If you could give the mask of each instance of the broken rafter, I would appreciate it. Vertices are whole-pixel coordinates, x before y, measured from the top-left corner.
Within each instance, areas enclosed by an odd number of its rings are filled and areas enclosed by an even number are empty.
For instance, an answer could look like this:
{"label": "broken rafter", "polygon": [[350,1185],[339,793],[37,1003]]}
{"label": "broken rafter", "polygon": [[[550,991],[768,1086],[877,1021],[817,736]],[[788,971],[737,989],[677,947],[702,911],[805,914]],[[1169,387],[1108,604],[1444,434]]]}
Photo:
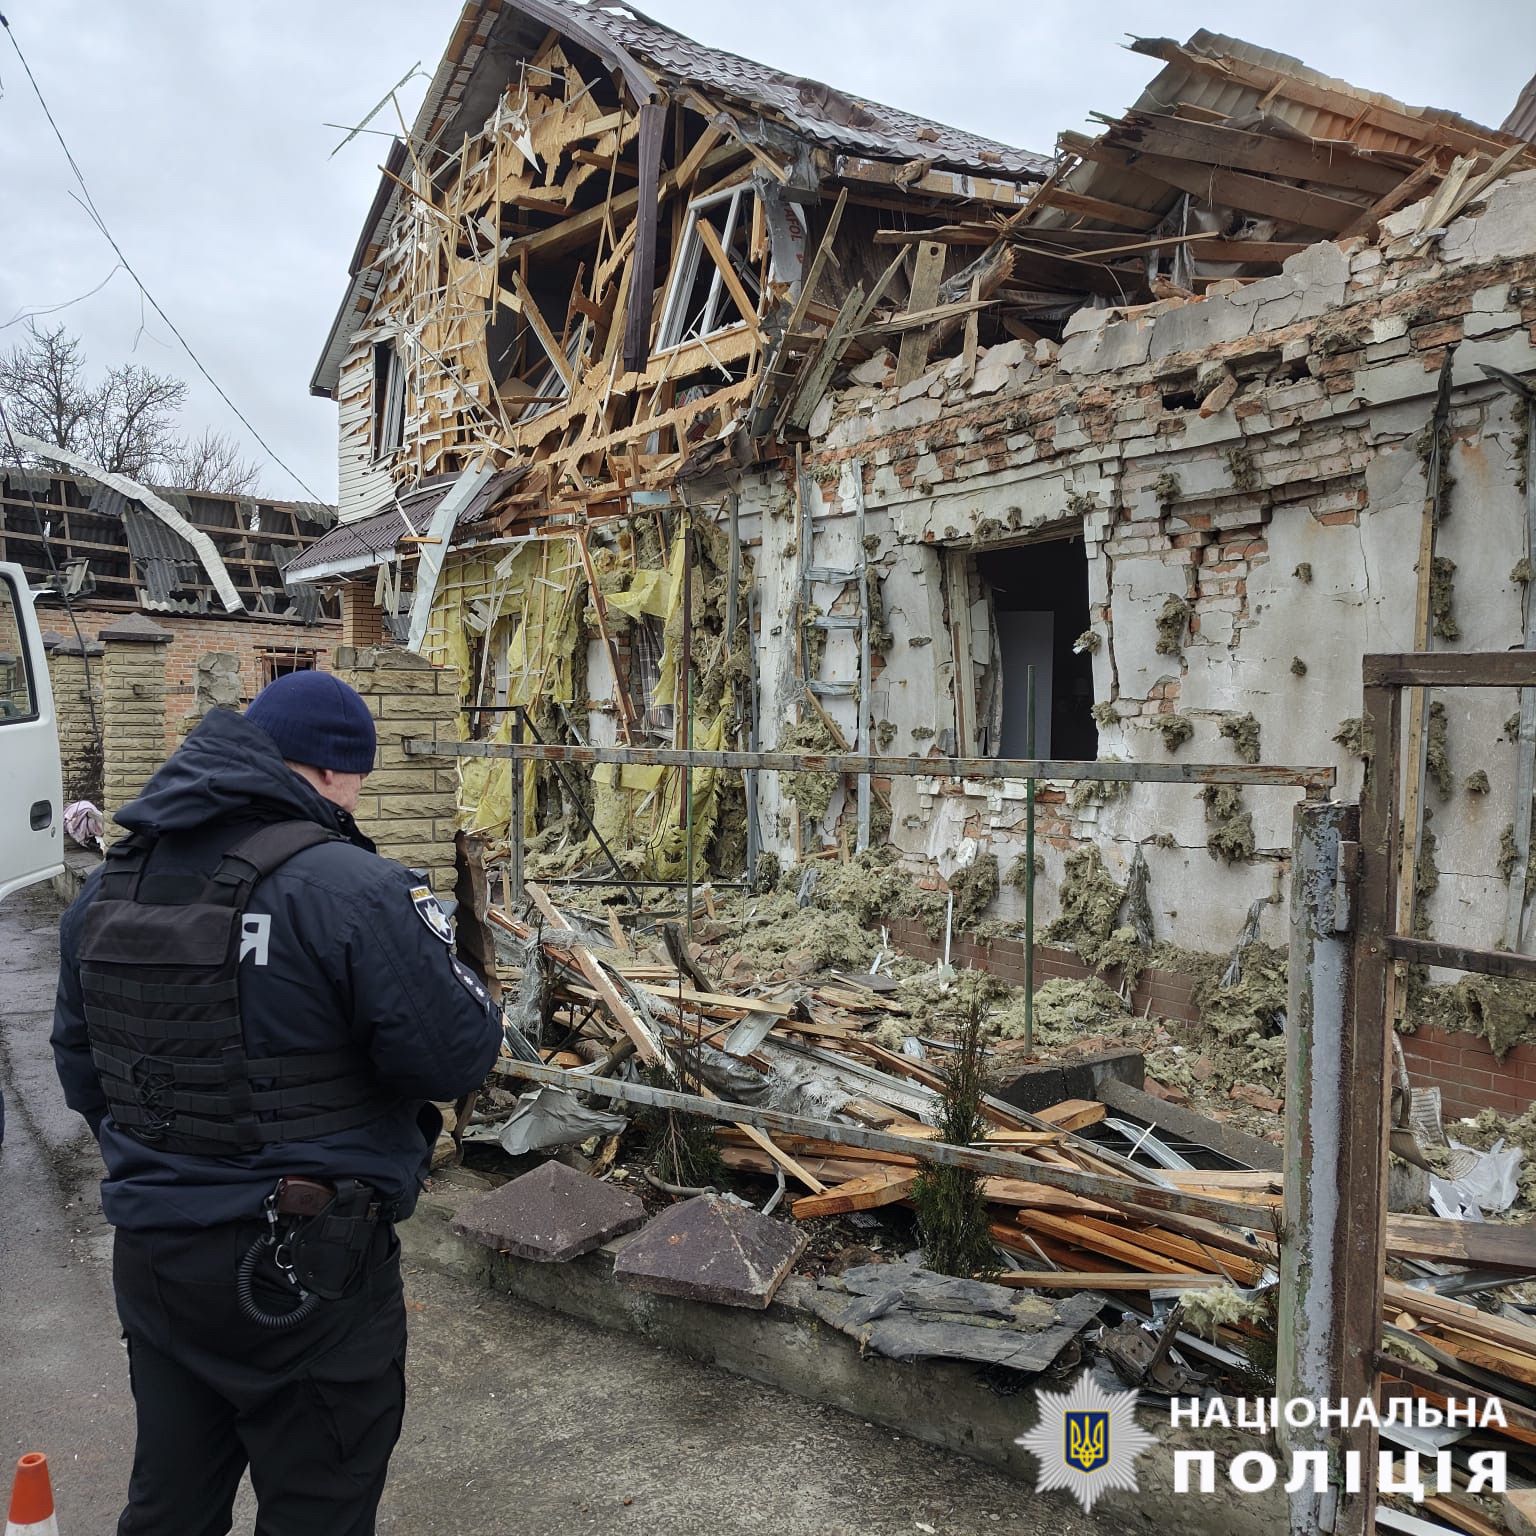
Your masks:
{"label": "broken rafter", "polygon": [[1211,205],[1230,207],[1333,235],[1350,223],[1362,212],[1359,203],[1240,172],[1140,151],[1134,144],[1127,146],[1107,139],[1091,140],[1076,134],[1063,136],[1063,140],[1085,159],[1136,175],[1141,175],[1197,197]]}
{"label": "broken rafter", "polygon": [[1154,113],[1134,111],[1111,128],[1117,142],[1131,137],[1148,153],[1199,162],[1226,169],[1304,181],[1379,195],[1393,189],[1401,179],[1402,169],[1372,158],[1351,144],[1281,137],[1273,133],[1258,133]]}

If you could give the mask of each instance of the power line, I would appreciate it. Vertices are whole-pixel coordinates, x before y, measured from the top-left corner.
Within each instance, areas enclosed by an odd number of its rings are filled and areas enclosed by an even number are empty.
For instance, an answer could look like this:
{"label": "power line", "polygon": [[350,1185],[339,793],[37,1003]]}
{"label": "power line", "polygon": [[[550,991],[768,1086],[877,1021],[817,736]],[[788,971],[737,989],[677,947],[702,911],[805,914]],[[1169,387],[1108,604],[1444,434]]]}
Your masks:
{"label": "power line", "polygon": [[71,299],[55,304],[20,310],[12,319],[0,324],[0,330],[4,330],[23,321],[29,321],[42,316],[51,315],[79,303],[93,296],[105,287],[122,267],[120,263],[115,265],[101,281],[90,290]]}
{"label": "power line", "polygon": [[322,499],[276,452],[215,379],[171,319],[147,288],[113,236],[96,206],[82,172],[60,130],[7,18],[0,12],[0,26],[4,27],[47,120],[83,193],[86,211],[148,303],[173,334],[197,369],[230,410],[273,461],[317,504]]}

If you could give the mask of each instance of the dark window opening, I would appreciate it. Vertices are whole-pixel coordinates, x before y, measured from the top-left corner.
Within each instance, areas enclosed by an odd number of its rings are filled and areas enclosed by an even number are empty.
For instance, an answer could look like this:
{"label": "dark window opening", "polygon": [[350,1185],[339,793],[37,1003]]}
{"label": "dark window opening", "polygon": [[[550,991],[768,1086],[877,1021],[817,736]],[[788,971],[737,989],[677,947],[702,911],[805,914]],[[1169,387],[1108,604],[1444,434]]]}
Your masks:
{"label": "dark window opening", "polygon": [[269,651],[262,655],[263,683],[268,685],[279,677],[316,668],[318,652],[312,650]]}
{"label": "dark window opening", "polygon": [[1027,753],[1027,667],[1035,665],[1035,757],[1092,761],[1098,754],[1098,732],[1091,713],[1094,702],[1091,652],[1075,653],[1074,644],[1090,626],[1087,556],[1083,539],[1073,537],[979,552],[975,556],[976,573],[990,597],[995,637],[995,686],[1000,692],[998,756],[1024,758]]}
{"label": "dark window opening", "polygon": [[403,443],[404,392],[404,369],[393,341],[381,341],[373,346],[373,448],[375,459],[400,448]]}

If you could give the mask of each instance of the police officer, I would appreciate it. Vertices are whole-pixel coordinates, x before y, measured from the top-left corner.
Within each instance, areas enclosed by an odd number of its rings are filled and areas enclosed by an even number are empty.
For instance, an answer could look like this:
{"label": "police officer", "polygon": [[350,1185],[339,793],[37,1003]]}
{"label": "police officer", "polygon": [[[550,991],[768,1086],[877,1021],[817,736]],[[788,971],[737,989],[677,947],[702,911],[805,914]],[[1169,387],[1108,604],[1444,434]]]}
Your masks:
{"label": "police officer", "polygon": [[137,1411],[137,1452],[118,1536],[223,1536],[238,1483],[249,1465],[263,1536],[363,1536],[371,1531],[404,1407],[405,1317],[394,1222],[411,1213],[441,1121],[428,1102],[464,1094],[484,1079],[501,1044],[500,1018],[476,977],[451,954],[449,922],[427,886],[376,853],[351,816],[375,757],[375,725],[361,696],[330,674],[304,671],[275,680],[244,712],[213,710],[116,819],[130,829],[61,920],[61,969],[52,1042],[67,1102],[88,1120],[104,1155],[103,1210],[115,1229],[114,1280]]}

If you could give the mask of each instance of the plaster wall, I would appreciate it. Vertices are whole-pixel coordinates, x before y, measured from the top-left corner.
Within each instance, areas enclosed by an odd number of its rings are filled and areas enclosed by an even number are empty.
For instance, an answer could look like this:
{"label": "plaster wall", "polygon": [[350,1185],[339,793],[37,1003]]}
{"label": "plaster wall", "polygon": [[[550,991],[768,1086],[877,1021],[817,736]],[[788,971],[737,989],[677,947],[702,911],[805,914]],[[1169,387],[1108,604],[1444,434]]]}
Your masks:
{"label": "plaster wall", "polygon": [[[1434,554],[1454,563],[1452,611],[1431,643],[1435,650],[1501,650],[1522,643],[1524,586],[1510,573],[1527,553],[1523,411],[1478,363],[1526,375],[1536,368],[1536,174],[1508,179],[1439,243],[1413,244],[1416,209],[1387,221],[1382,246],[1319,244],[1290,259],[1282,275],[1192,302],[1169,301],[1130,316],[1086,310],[1070,322],[1064,344],[1011,342],[983,353],[968,384],[955,358],[897,390],[876,358],[820,415],[806,466],[820,522],[815,563],[838,563],[862,488],[891,641],[866,688],[876,732],[885,721],[894,753],[954,750],[957,684],[953,568],[966,554],[1069,528],[1085,537],[1102,757],[1168,760],[1156,717],[1177,712],[1194,727],[1174,761],[1238,762],[1222,723],[1253,715],[1262,763],[1333,764],[1341,799],[1358,795],[1362,767],[1334,737],[1360,711],[1360,660],[1366,652],[1414,649],[1415,567],[1426,496],[1426,436],[1446,349],[1452,354],[1451,478]],[[1209,854],[1205,805],[1198,787],[1139,785],[1105,804],[1069,805],[1064,785],[1041,789],[1046,878],[1036,900],[1042,920],[1053,915],[1064,854],[1090,836],[1120,877],[1145,844],[1157,934],[1205,950],[1230,946],[1252,902],[1266,901],[1261,932],[1282,942],[1291,813],[1298,791],[1245,789],[1257,850],[1232,866]],[[1426,906],[1436,936],[1489,946],[1499,935],[1506,890],[1496,865],[1501,832],[1513,819],[1515,749],[1502,732],[1514,695],[1460,693],[1445,696],[1448,793],[1427,789],[1440,879]],[[1006,869],[1022,848],[1023,784],[893,783],[892,841],[915,859],[943,862],[963,836],[984,839]],[[749,498],[760,512],[764,745],[794,712],[795,521],[783,515],[787,482],[763,480]],[[778,786],[764,779],[764,846],[792,858]],[[1158,651],[1158,615],[1170,595],[1190,603],[1190,619],[1174,650]],[[1201,394],[1230,372],[1238,386],[1225,408],[1201,415]],[[854,676],[849,655],[829,644],[823,676]],[[1480,768],[1491,792],[1468,793],[1464,780]],[[996,910],[1007,917],[1020,899],[1005,886]]]}

